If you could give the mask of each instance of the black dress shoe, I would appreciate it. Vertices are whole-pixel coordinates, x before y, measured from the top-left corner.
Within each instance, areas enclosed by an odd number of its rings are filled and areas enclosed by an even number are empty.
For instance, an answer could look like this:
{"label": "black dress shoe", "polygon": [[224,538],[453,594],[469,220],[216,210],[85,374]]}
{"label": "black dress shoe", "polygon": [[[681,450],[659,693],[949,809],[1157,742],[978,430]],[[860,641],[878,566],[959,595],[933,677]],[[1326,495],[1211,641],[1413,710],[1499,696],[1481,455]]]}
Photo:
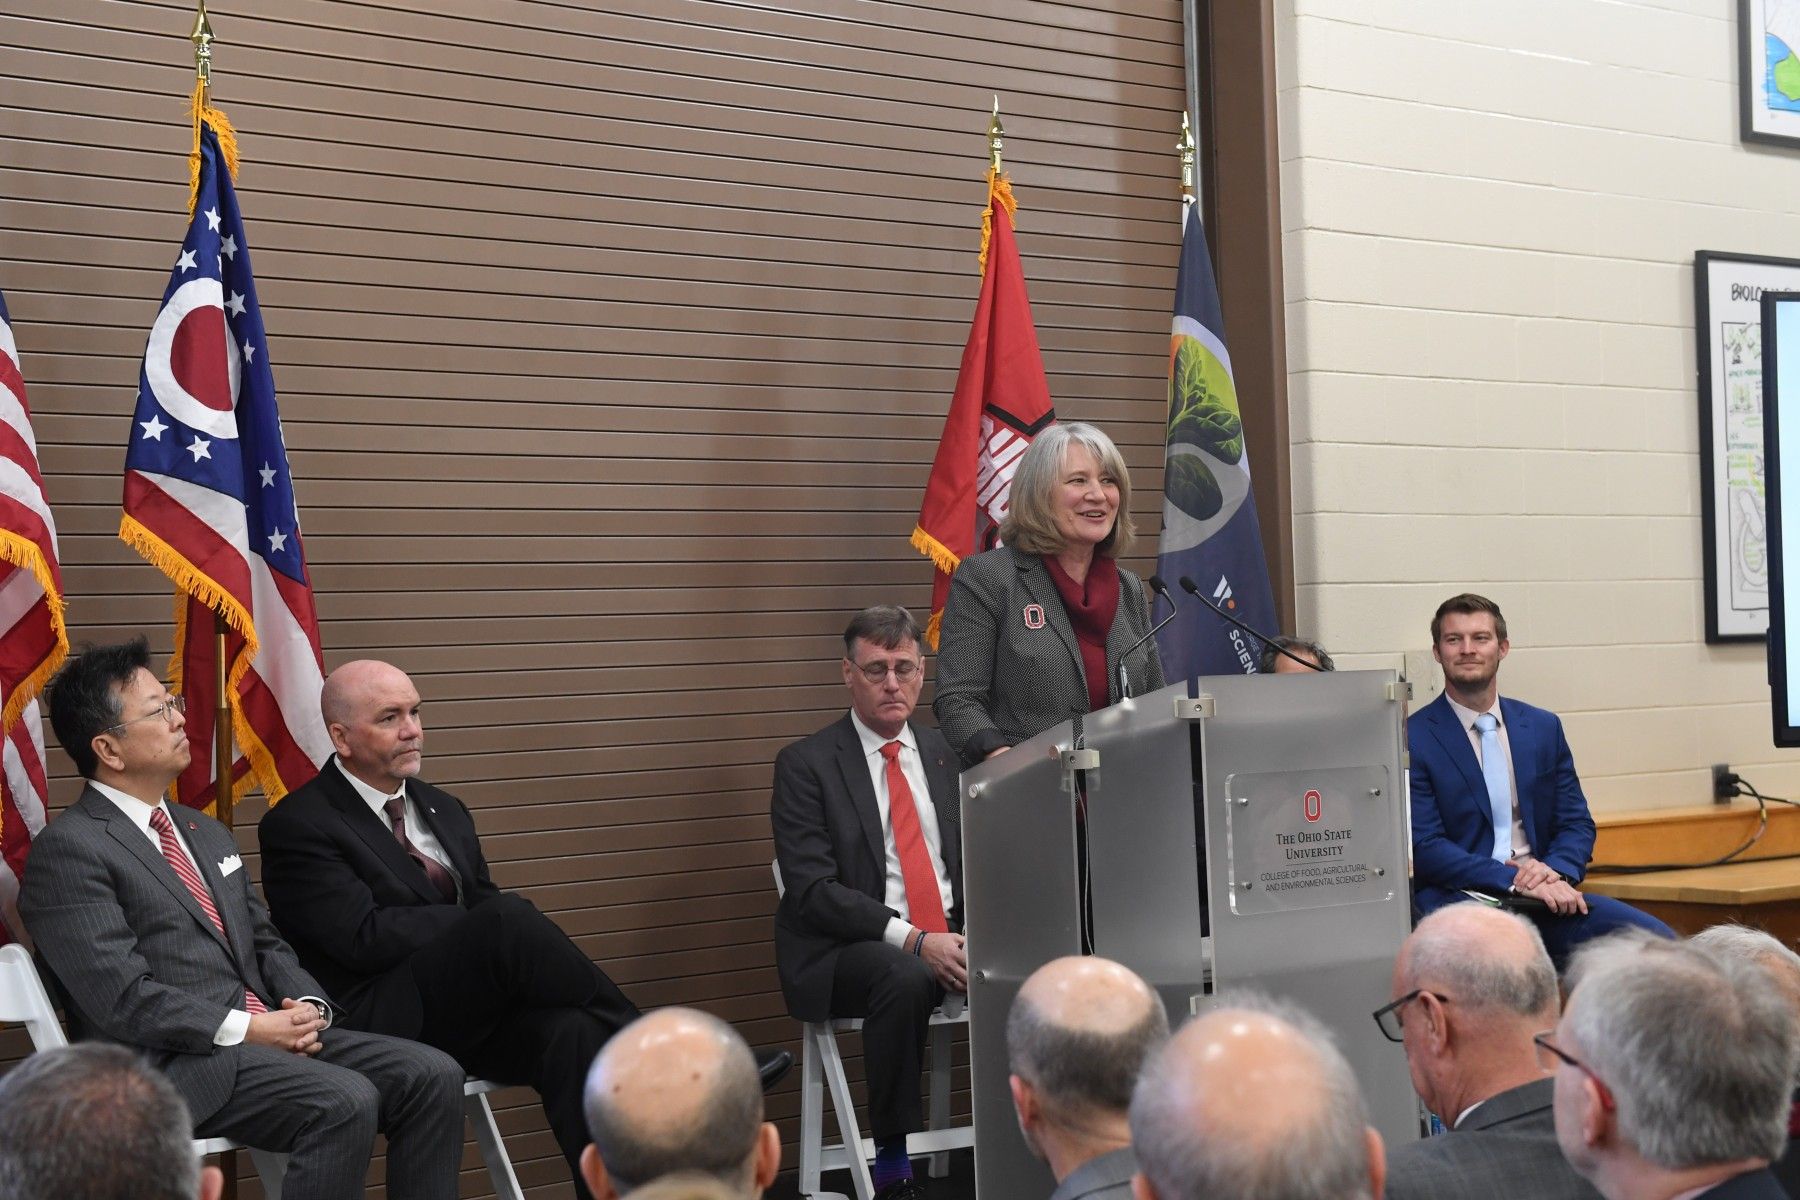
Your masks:
{"label": "black dress shoe", "polygon": [[755,1053],[762,1090],[766,1092],[773,1088],[787,1075],[794,1065],[794,1059],[792,1053],[786,1050],[757,1050]]}
{"label": "black dress shoe", "polygon": [[924,1184],[918,1179],[914,1177],[895,1181],[874,1192],[873,1200],[927,1200],[928,1192]]}

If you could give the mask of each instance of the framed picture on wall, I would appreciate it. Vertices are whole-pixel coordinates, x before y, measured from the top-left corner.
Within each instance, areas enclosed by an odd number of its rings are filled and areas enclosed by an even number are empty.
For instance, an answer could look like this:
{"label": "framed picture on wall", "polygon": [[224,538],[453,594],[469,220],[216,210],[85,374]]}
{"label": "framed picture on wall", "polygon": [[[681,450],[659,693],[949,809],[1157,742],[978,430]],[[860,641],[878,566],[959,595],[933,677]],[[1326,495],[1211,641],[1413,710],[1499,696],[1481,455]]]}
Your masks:
{"label": "framed picture on wall", "polygon": [[1800,146],[1800,7],[1791,0],[1739,0],[1739,78],[1741,137],[1745,140]]}
{"label": "framed picture on wall", "polygon": [[1767,291],[1800,291],[1800,260],[1699,251],[1695,260],[1697,359],[1700,420],[1702,528],[1704,548],[1706,637],[1708,642],[1761,641],[1767,636],[1769,598],[1768,555],[1764,519],[1764,432],[1763,428],[1761,294]]}

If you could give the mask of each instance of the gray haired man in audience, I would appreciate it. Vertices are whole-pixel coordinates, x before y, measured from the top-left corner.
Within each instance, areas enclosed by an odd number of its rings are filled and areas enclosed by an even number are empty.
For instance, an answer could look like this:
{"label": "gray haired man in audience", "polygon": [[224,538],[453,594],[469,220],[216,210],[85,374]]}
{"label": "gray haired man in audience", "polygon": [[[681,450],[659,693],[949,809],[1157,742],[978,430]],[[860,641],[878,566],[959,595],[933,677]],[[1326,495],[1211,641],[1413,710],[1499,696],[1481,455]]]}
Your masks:
{"label": "gray haired man in audience", "polygon": [[31,1056],[0,1080],[0,1197],[19,1200],[217,1200],[224,1182],[217,1167],[201,1167],[193,1146],[191,1113],[178,1091],[156,1070],[123,1047],[90,1042],[49,1050]]}
{"label": "gray haired man in audience", "polygon": [[1569,971],[1574,990],[1559,1026],[1536,1040],[1555,1076],[1555,1119],[1559,1140],[1570,1162],[1610,1200],[1785,1200],[1785,1194],[1768,1167],[1786,1145],[1791,1088],[1800,1062],[1800,1037],[1789,1005],[1761,967],[1683,943],[1651,942],[1627,933],[1595,941],[1577,953]]}
{"label": "gray haired man in audience", "polygon": [[1394,1147],[1388,1158],[1387,1200],[1511,1200],[1525,1194],[1537,1200],[1594,1200],[1597,1194],[1569,1165],[1557,1143],[1553,1109],[1553,1082],[1539,1065],[1533,1036],[1555,1024],[1560,1008],[1557,976],[1535,926],[1518,916],[1473,904],[1445,906],[1424,918],[1403,945],[1395,964],[1392,1001],[1373,1015],[1388,1039],[1402,1042],[1416,1092],[1452,1132]]}
{"label": "gray haired man in audience", "polygon": [[1214,1008],[1186,1024],[1147,1065],[1131,1100],[1130,1127],[1140,1169],[1132,1184],[1136,1200],[1218,1200],[1223,1197],[1292,1200],[1370,1200],[1383,1194],[1384,1156],[1380,1135],[1368,1125],[1366,1106],[1350,1067],[1316,1020],[1295,1008],[1259,996],[1222,997]]}
{"label": "gray haired man in audience", "polygon": [[1145,1059],[1168,1038],[1168,1020],[1162,1001],[1142,979],[1126,967],[1101,957],[1061,957],[1037,969],[1023,984],[1010,1010],[1007,1029],[1011,1092],[1022,1133],[1033,1151],[1046,1161],[1058,1183],[1051,1200],[1127,1200],[1137,1161],[1131,1149],[1128,1112],[1135,1083]]}
{"label": "gray haired man in audience", "polygon": [[585,1113],[593,1143],[581,1154],[581,1173],[596,1200],[612,1200],[654,1180],[683,1172],[716,1177],[740,1200],[756,1200],[774,1179],[780,1164],[780,1139],[774,1124],[765,1123],[761,1084],[755,1058],[742,1037],[723,1021],[693,1009],[671,1007],[643,1015],[613,1036],[596,1058],[586,1080]]}
{"label": "gray haired man in audience", "polygon": [[[1800,1027],[1800,955],[1766,932],[1736,924],[1725,924],[1708,928],[1692,938],[1691,943],[1708,951],[1755,963],[1768,970],[1790,1002],[1796,1023]],[[1771,1169],[1790,1196],[1800,1196],[1800,1139],[1793,1136],[1800,1125],[1800,1090],[1796,1091],[1789,1121],[1789,1138],[1782,1154]]]}

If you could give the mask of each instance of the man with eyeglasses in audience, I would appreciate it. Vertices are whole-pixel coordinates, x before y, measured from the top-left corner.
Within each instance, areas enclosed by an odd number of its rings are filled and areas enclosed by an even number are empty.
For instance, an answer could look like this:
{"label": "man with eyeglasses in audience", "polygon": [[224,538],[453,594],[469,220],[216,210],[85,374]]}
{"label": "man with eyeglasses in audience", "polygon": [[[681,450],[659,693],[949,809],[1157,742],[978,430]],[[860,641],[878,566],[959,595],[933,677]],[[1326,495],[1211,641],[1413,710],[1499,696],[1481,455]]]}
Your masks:
{"label": "man with eyeglasses in audience", "polygon": [[911,720],[923,683],[920,628],[906,608],[878,605],[856,614],[845,631],[841,675],[850,694],[850,712],[824,729],[783,749],[775,761],[771,819],[783,892],[775,927],[778,972],[791,1015],[802,1021],[862,1017],[871,1129],[877,1152],[872,1171],[877,1200],[900,1200],[923,1192],[912,1178],[905,1137],[924,1128],[919,1084],[929,1017],[946,993],[967,993],[967,962],[962,935],[958,760],[941,733]]}
{"label": "man with eyeglasses in audience", "polygon": [[1571,1164],[1609,1200],[1787,1200],[1769,1166],[1787,1144],[1790,1091],[1800,1059],[1800,1038],[1787,1002],[1765,968],[1694,946],[1624,934],[1596,941],[1577,953],[1569,971],[1572,992],[1560,1024],[1535,1038],[1547,1070],[1554,1070],[1555,1120],[1560,1145]]}
{"label": "man with eyeglasses in audience", "polygon": [[1553,1083],[1538,1062],[1532,1036],[1556,1022],[1560,1004],[1557,976],[1537,930],[1523,917],[1473,904],[1447,906],[1424,918],[1404,943],[1395,963],[1392,1002],[1372,1014],[1385,1037],[1403,1044],[1415,1091],[1449,1131],[1445,1135],[1399,1144],[1389,1154],[1386,1200],[1509,1200],[1525,1194],[1539,1200],[1596,1200],[1597,1194],[1569,1165],[1558,1146],[1553,1115]]}

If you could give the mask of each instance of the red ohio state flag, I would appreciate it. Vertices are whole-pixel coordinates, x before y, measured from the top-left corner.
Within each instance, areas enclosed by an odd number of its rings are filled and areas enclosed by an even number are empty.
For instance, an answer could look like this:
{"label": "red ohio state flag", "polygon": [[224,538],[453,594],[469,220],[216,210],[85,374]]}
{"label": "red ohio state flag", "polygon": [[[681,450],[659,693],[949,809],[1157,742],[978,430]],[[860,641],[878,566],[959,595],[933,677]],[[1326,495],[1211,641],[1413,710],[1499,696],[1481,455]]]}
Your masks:
{"label": "red ohio state flag", "polygon": [[1037,433],[1055,420],[1012,226],[1016,204],[1006,175],[990,169],[988,204],[983,216],[982,285],[953,396],[911,542],[936,568],[930,619],[925,630],[926,642],[935,651],[952,573],[964,557],[996,546],[998,526],[1008,509],[1011,483],[1018,460]]}

